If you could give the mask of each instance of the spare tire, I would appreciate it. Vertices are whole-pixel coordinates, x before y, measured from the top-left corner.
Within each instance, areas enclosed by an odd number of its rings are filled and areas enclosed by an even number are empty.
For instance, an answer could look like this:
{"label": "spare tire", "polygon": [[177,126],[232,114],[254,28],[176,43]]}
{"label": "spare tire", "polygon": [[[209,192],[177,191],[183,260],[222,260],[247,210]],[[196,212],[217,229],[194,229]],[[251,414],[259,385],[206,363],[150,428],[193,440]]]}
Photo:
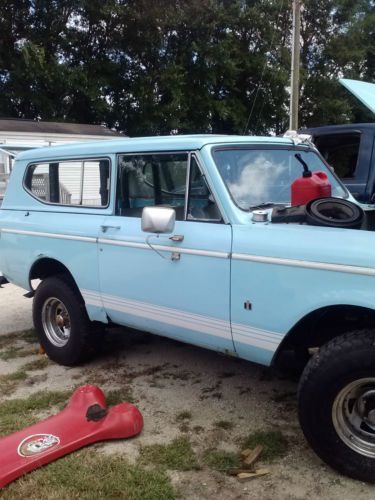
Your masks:
{"label": "spare tire", "polygon": [[305,209],[306,213],[306,222],[311,225],[315,225],[333,227],[357,229],[361,226],[364,218],[364,212],[359,206],[352,202],[340,198],[326,197],[312,200],[307,204]]}

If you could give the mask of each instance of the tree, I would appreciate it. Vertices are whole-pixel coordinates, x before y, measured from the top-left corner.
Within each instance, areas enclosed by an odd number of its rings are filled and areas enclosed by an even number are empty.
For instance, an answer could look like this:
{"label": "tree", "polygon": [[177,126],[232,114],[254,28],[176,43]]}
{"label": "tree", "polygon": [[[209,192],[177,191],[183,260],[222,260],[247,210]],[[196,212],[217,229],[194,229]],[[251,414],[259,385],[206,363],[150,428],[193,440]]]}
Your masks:
{"label": "tree", "polygon": [[373,65],[373,57],[375,52],[374,29],[375,17],[374,2],[370,0],[306,0],[303,15],[302,35],[303,43],[301,55],[303,71],[302,76],[300,117],[302,125],[313,126],[333,123],[343,123],[353,121],[368,121],[373,120],[369,112],[345,91],[337,81],[341,77],[374,81],[375,75]]}
{"label": "tree", "polygon": [[[12,117],[94,123],[103,123],[132,135],[211,132],[223,133],[280,134],[287,128],[289,103],[291,6],[288,0],[135,0],[3,0],[0,15],[0,115]],[[302,58],[300,123],[309,125],[371,119],[362,106],[357,104],[337,82],[340,75],[374,81],[375,62],[374,33],[374,0],[304,0],[302,35]]]}

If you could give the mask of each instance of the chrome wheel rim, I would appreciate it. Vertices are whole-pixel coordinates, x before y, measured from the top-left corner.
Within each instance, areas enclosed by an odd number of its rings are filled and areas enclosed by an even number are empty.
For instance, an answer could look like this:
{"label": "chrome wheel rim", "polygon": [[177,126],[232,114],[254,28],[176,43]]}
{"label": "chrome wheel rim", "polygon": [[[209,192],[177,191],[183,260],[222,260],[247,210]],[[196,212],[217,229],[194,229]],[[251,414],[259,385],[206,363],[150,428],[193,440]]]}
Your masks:
{"label": "chrome wheel rim", "polygon": [[51,297],[44,303],[42,311],[42,322],[44,331],[49,341],[56,347],[63,347],[68,343],[71,332],[71,323],[69,314],[67,309],[63,302],[57,298]]}
{"label": "chrome wheel rim", "polygon": [[355,381],[344,387],[337,396],[334,402],[332,410],[332,417],[334,426],[337,433],[341,440],[354,451],[367,457],[375,458],[375,378],[364,378]]}

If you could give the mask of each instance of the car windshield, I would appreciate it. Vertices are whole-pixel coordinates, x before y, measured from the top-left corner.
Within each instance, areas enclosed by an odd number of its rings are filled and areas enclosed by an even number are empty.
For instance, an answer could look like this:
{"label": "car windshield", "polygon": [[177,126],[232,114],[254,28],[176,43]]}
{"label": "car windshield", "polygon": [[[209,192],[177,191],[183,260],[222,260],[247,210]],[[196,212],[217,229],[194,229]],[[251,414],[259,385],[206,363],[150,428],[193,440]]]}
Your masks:
{"label": "car windshield", "polygon": [[299,154],[301,159],[306,163],[311,171],[323,171],[327,174],[332,190],[333,197],[347,198],[347,192],[330,170],[315,152],[311,151],[284,149],[252,149],[235,148],[231,149],[217,149],[212,153],[218,169],[231,195],[238,207],[244,210],[264,204],[291,204],[291,184],[303,174],[303,166],[301,162],[295,155]]}

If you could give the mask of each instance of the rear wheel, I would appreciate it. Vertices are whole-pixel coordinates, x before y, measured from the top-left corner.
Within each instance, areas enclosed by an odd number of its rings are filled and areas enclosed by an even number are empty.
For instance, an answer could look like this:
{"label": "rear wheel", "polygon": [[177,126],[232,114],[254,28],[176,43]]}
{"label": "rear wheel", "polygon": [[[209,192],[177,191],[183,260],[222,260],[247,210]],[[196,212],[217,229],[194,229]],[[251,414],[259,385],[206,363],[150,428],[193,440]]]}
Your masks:
{"label": "rear wheel", "polygon": [[103,328],[100,324],[91,322],[88,317],[83,300],[75,286],[62,276],[46,278],[37,288],[33,303],[33,320],[40,342],[50,359],[60,364],[68,366],[75,365],[87,360],[95,354],[98,344],[102,336]]}
{"label": "rear wheel", "polygon": [[370,329],[346,334],[336,338],[325,345],[308,363],[301,378],[299,390],[299,416],[302,429],[311,446],[322,459],[338,471],[355,479],[375,483],[375,332]]}

